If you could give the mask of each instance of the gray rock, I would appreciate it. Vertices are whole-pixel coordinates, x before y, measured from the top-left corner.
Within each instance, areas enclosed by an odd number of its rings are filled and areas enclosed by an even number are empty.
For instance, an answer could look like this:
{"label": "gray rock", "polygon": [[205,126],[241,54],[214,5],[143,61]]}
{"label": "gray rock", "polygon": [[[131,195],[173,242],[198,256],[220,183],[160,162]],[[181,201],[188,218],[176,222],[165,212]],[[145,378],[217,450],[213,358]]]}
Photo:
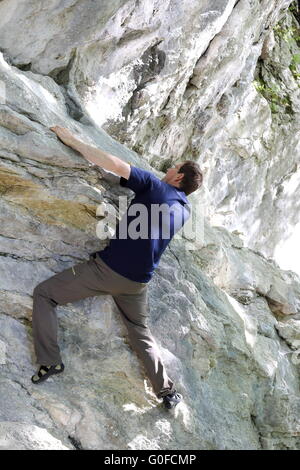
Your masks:
{"label": "gray rock", "polygon": [[0,449],[3,450],[71,450],[73,447],[68,447],[62,444],[62,442],[52,436],[46,429],[38,427],[38,426],[21,423],[0,422]]}
{"label": "gray rock", "polygon": [[[64,0],[45,3],[12,0],[0,3],[0,444],[0,449],[184,449],[300,449],[299,349],[300,281],[297,251],[284,260],[299,222],[299,64],[291,66],[300,49],[292,29],[300,26],[289,8],[291,1],[221,1],[125,2]],[[186,235],[171,240],[149,285],[149,326],[161,350],[166,369],[184,398],[172,414],[165,412],[156,396],[141,364],[130,345],[116,305],[110,296],[92,297],[57,308],[60,347],[66,368],[64,374],[50,378],[38,388],[30,380],[37,366],[32,343],[32,293],[36,284],[80,261],[109,242],[97,237],[97,224],[103,220],[105,204],[114,206],[120,218],[119,196],[132,196],[115,175],[97,167],[58,140],[49,127],[57,124],[67,127],[87,142],[138,166],[152,171],[161,178],[169,164],[190,159],[200,162],[205,184],[189,197],[194,209],[200,241]]]}

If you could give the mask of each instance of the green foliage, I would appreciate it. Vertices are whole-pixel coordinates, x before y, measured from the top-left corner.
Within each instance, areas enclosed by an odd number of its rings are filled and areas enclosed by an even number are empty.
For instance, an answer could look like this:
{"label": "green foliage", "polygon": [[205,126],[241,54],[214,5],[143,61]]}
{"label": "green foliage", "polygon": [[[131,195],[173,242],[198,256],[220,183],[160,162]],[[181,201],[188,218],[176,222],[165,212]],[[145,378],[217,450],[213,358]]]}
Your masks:
{"label": "green foliage", "polygon": [[275,35],[276,35],[283,40],[290,44],[296,41],[300,40],[300,37],[298,28],[292,26],[290,27],[283,27],[279,22],[278,24],[274,26],[273,30]]}
{"label": "green foliage", "polygon": [[[275,35],[276,36],[289,44],[297,45],[300,46],[300,31],[299,27],[292,26],[288,27],[284,26],[285,19],[282,19],[278,24],[274,26],[273,30]],[[290,70],[299,87],[300,87],[300,71],[296,69],[300,62],[300,54],[293,54],[289,68]],[[288,10],[292,12],[298,12],[297,2],[293,2],[289,7]],[[272,90],[264,89],[267,95],[269,95],[273,98]],[[276,104],[276,100],[272,99],[272,103]]]}
{"label": "green foliage", "polygon": [[295,54],[292,59],[295,64],[300,64],[300,54]]}
{"label": "green foliage", "polygon": [[294,1],[288,8],[289,11],[294,12],[292,11],[297,11],[297,7]]}
{"label": "green foliage", "polygon": [[[300,64],[300,54],[294,54],[292,57],[291,63],[290,63],[289,67],[296,81],[299,80],[300,82],[300,72],[297,71],[297,65]],[[299,85],[300,87],[300,84]]]}
{"label": "green foliage", "polygon": [[297,27],[293,26],[284,26],[285,20],[286,22],[286,17],[282,18],[273,29],[274,33],[280,38],[285,41],[289,43],[300,41],[300,30],[298,25],[299,21],[299,2],[295,0],[289,5],[288,10],[292,15],[294,19],[293,24],[297,23]]}
{"label": "green foliage", "polygon": [[263,95],[265,99],[269,102],[271,111],[274,114],[279,112],[280,107],[286,107],[285,112],[290,112],[291,108],[291,102],[289,96],[280,96],[280,90],[276,84],[273,84],[269,86],[263,82],[264,81],[260,79],[252,81],[257,91]]}
{"label": "green foliage", "polygon": [[[257,91],[262,94],[269,103],[270,107],[272,113],[278,113],[280,109],[284,108],[283,112],[291,114],[294,113],[290,97],[279,88],[277,84],[269,84],[264,82],[260,75],[253,83]],[[284,18],[274,26],[273,30],[276,37],[294,46],[290,49],[292,54],[296,45],[300,46],[300,28],[294,26],[287,26],[284,24],[286,19]],[[300,88],[300,72],[299,68],[300,60],[300,52],[292,55],[291,61],[289,67],[294,78],[297,82]],[[289,11],[298,15],[299,8],[297,3],[295,0],[288,8]]]}

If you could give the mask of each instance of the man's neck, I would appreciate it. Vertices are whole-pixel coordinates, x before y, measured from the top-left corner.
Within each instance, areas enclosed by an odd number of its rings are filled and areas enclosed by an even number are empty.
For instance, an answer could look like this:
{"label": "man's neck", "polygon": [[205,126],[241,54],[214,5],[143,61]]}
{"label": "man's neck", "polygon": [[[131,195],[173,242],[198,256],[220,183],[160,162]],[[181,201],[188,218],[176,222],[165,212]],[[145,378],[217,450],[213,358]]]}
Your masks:
{"label": "man's neck", "polygon": [[176,189],[180,189],[180,187],[174,184],[170,183],[165,180],[165,178],[162,178],[161,181],[162,181],[176,188]]}

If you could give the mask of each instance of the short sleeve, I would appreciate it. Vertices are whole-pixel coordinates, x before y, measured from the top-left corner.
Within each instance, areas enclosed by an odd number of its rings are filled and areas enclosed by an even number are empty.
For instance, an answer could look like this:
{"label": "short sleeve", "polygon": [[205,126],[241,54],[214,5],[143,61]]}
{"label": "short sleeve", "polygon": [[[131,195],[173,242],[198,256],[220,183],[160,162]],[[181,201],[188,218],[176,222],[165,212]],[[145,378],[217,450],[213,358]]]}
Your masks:
{"label": "short sleeve", "polygon": [[144,191],[151,188],[153,183],[157,178],[152,172],[130,165],[130,174],[128,179],[121,177],[120,180],[120,185],[128,188],[137,193]]}

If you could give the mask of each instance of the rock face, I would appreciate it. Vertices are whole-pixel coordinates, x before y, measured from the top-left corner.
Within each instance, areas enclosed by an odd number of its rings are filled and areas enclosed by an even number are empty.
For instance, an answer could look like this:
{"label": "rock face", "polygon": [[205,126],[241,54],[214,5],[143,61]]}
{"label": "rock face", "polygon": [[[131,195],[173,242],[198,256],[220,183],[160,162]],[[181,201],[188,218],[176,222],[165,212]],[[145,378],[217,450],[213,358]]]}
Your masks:
{"label": "rock face", "polygon": [[[300,222],[299,209],[300,16],[298,3],[284,0],[139,1],[3,0],[0,4],[0,334],[0,449],[300,449],[299,351],[300,347],[300,273],[298,252],[292,254],[293,269],[286,269],[279,263],[278,250],[287,244]],[[37,283],[69,267],[107,244],[97,236],[97,225],[103,218],[103,204],[109,203],[117,208],[119,196],[130,196],[129,191],[119,186],[117,177],[89,163],[76,152],[61,143],[48,128],[54,124],[69,128],[83,139],[162,177],[170,163],[193,159],[199,162],[205,179],[202,188],[188,197],[195,208],[200,208],[201,243],[187,245],[188,238],[172,239],[149,286],[149,325],[161,349],[168,372],[185,398],[172,414],[164,411],[127,339],[116,305],[110,296],[93,297],[57,308],[60,344],[66,371],[37,387],[29,380],[36,368],[31,329],[32,293]]]}

